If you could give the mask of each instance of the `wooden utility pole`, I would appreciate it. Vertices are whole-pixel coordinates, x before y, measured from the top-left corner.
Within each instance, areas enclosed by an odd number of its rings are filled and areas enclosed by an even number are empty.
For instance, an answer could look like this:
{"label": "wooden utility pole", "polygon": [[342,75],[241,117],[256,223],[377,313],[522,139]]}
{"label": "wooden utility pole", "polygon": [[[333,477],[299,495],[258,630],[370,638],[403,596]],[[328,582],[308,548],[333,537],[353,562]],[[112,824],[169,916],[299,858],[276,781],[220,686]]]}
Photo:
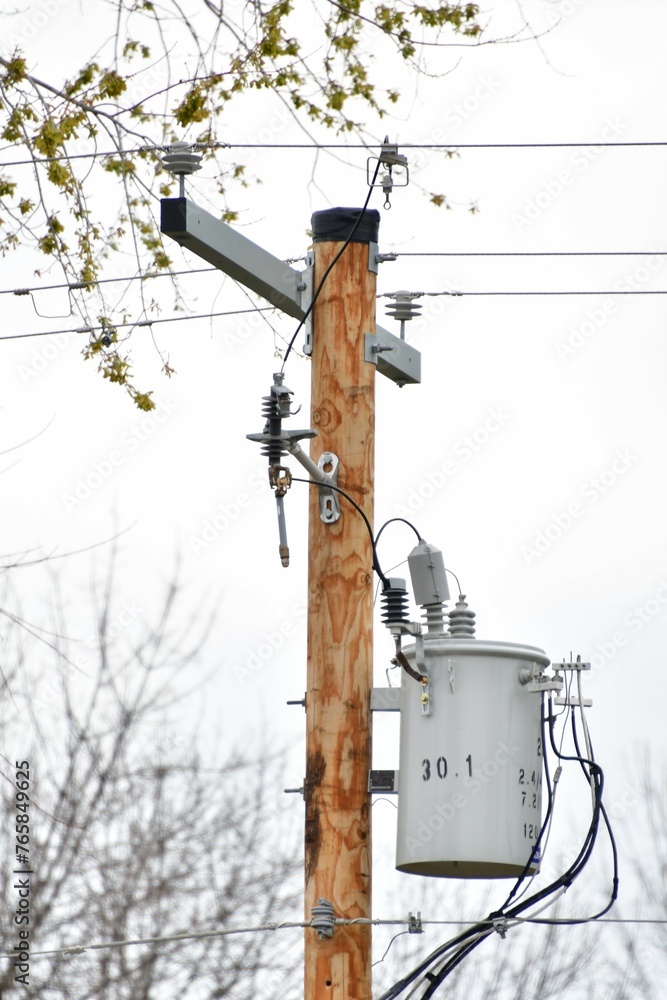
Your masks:
{"label": "wooden utility pole", "polygon": [[[314,459],[329,452],[338,466],[338,484],[363,510],[372,526],[374,475],[374,383],[376,370],[400,385],[420,382],[420,352],[375,323],[379,212],[356,209],[332,209],[313,215],[314,271],[298,272],[183,196],[183,176],[192,173],[197,156],[180,150],[167,167],[181,178],[181,197],[162,200],[161,232],[255,291],[288,315],[305,321],[306,352],[312,354],[312,426],[318,433],[311,446]],[[371,800],[367,790],[371,756],[372,618],[373,584],[372,545],[364,519],[345,499],[340,499],[341,518],[331,516],[332,490],[311,489],[309,519],[309,585],[307,693],[307,753],[305,787],[305,915],[308,922],[320,898],[333,905],[333,917],[368,920],[371,916]],[[305,1000],[371,1000],[371,924],[336,925],[332,937],[320,937],[312,926],[305,930]],[[355,228],[350,241],[328,277],[309,314],[312,292]],[[318,470],[305,463],[318,483]],[[265,442],[265,433],[247,436]]]}
{"label": "wooden utility pole", "polygon": [[[305,797],[305,919],[320,898],[332,902],[336,918],[371,918],[371,802],[367,787],[371,758],[372,615],[373,599],[372,545],[364,519],[341,497],[341,518],[331,525],[321,521],[318,490],[311,489],[309,516],[308,656],[306,706],[307,725]],[[369,269],[369,243],[377,242],[378,212],[365,212],[357,242],[350,242],[328,277],[313,309],[311,424],[319,433],[311,445],[311,458],[330,451],[340,460],[338,484],[361,506],[372,525],[374,473],[374,393],[375,365],[365,360],[365,334],[375,332],[376,273]],[[305,929],[305,1000],[371,1000],[371,924],[364,924],[336,926],[332,937],[320,939],[312,928]],[[354,224],[355,213],[337,209],[314,214],[315,288]]]}

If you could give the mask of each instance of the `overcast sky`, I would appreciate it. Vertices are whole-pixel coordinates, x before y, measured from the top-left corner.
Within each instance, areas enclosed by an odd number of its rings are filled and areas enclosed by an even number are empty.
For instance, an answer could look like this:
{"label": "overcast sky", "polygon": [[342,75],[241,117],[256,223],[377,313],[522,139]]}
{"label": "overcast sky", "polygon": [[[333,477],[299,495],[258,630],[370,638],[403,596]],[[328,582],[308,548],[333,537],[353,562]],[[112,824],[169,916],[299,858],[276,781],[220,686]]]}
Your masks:
{"label": "overcast sky", "polygon": [[[579,143],[575,148],[462,149],[454,160],[435,150],[405,150],[411,165],[410,186],[393,193],[391,211],[382,211],[380,191],[370,203],[381,210],[380,249],[400,256],[380,269],[378,292],[592,291],[592,295],[429,297],[406,335],[422,353],[422,384],[401,389],[377,376],[375,525],[405,512],[460,578],[483,638],[537,645],[555,662],[572,652],[594,662],[585,688],[594,701],[589,720],[598,757],[607,773],[607,802],[616,808],[621,844],[633,812],[622,803],[634,794],[631,772],[648,740],[657,760],[666,750],[663,706],[667,610],[666,296],[604,293],[667,289],[666,147],[602,149],[593,142],[664,141],[663,98],[667,88],[667,8],[656,0],[630,6],[617,0],[563,0],[527,6],[536,28],[552,29],[541,41],[443,53],[443,69],[461,59],[451,75],[415,87],[402,120],[373,127],[404,143]],[[280,567],[273,500],[259,450],[244,435],[262,429],[261,402],[279,365],[273,349],[295,329],[288,317],[251,315],[163,324],[154,333],[176,374],[165,380],[147,329],[133,332],[137,375],[159,402],[153,415],[143,415],[81,359],[77,334],[3,342],[1,425],[6,449],[41,434],[4,458],[4,551],[76,549],[124,531],[117,603],[140,617],[178,555],[192,610],[209,601],[218,605],[214,635],[201,675],[215,667],[207,688],[208,721],[239,741],[268,723],[278,739],[302,740],[304,714],[283,704],[305,688],[306,490],[296,483],[285,500],[292,566]],[[283,259],[306,252],[311,211],[338,205],[361,206],[366,195],[364,150],[341,151],[338,157],[296,149],[247,152],[250,167],[263,181],[241,193],[243,233]],[[54,290],[29,297],[1,296],[4,334],[72,329],[67,294]],[[223,138],[233,143],[302,141],[303,136],[267,93],[225,124]],[[210,273],[180,279],[188,309],[197,314],[249,308],[253,303],[228,278]],[[54,38],[65,39],[80,11],[71,0],[27,44],[28,59],[44,76],[71,73]],[[401,253],[646,251],[646,257],[408,257]],[[19,251],[1,260],[2,290],[35,284],[34,258]],[[386,569],[406,558],[414,538],[399,524],[383,534],[379,558]],[[309,362],[291,355],[285,381],[308,414]],[[376,766],[397,766],[397,719],[382,719]],[[383,684],[393,644],[378,623],[375,642],[376,684]],[[214,211],[206,168],[189,183],[189,196]],[[165,316],[174,315],[174,294],[164,279],[150,287]],[[73,595],[89,584],[89,564],[85,555],[69,570]],[[423,190],[446,193],[453,210],[433,208]],[[168,249],[179,268],[203,265],[173,245]],[[300,783],[302,748],[297,747],[286,783]],[[34,6],[8,20],[19,35]],[[378,322],[397,331],[379,299]],[[127,261],[111,262],[109,273],[124,274]]]}

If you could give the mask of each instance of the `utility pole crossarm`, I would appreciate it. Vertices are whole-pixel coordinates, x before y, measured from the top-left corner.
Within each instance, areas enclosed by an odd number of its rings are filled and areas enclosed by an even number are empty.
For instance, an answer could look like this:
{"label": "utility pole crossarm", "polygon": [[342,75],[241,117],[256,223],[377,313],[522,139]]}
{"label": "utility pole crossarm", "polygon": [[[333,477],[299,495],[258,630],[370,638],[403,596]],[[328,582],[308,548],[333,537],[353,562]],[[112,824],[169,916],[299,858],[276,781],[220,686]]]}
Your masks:
{"label": "utility pole crossarm", "polygon": [[303,275],[185,197],[161,200],[161,232],[241,283],[287,314],[299,320],[303,319],[308,303],[305,299],[306,283]]}

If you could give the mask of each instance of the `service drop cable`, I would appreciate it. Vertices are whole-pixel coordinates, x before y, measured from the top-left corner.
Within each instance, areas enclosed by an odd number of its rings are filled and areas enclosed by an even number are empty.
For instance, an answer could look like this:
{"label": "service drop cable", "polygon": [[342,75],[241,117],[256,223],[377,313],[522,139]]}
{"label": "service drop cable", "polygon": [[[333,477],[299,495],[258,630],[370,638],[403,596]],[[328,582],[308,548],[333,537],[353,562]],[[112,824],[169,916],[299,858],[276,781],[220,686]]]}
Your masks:
{"label": "service drop cable", "polygon": [[[408,996],[426,1000],[433,996],[448,976],[478,945],[495,931],[505,934],[508,929],[520,922],[560,926],[591,922],[601,919],[613,905],[618,895],[618,855],[608,816],[601,801],[604,783],[602,770],[596,763],[591,752],[588,757],[583,757],[579,748],[575,714],[568,705],[563,723],[564,728],[570,715],[575,755],[565,755],[557,744],[554,730],[557,718],[553,711],[553,704],[550,696],[548,715],[542,714],[542,733],[548,801],[546,814],[536,843],[531,850],[531,859],[539,848],[552,820],[554,799],[546,756],[549,744],[559,762],[574,762],[579,764],[594,791],[594,802],[590,824],[578,855],[565,872],[546,886],[517,903],[515,896],[527,873],[529,865],[524,869],[503,905],[485,920],[473,925],[435,950],[410,973],[383,994],[380,1000],[393,1000],[403,995],[412,984],[419,980]],[[605,825],[610,841],[613,859],[612,887],[608,903],[598,912],[587,917],[551,918],[538,916],[567,890],[584,870],[595,848],[601,817]],[[547,745],[545,725],[548,721],[549,741]],[[532,908],[539,903],[544,904],[536,910]]]}

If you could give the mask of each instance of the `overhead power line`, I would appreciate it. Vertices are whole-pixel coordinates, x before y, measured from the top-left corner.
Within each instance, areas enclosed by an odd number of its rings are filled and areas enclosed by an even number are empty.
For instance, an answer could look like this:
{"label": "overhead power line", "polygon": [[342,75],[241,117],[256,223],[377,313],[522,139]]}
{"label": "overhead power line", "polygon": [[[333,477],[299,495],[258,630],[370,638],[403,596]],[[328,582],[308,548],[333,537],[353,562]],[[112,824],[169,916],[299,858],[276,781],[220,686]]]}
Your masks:
{"label": "overhead power line", "polygon": [[647,251],[477,251],[472,252],[452,251],[430,251],[418,252],[398,251],[392,256],[401,257],[409,256],[418,257],[524,257],[579,256],[654,256],[667,255],[667,251],[651,250]]}
{"label": "overhead power line", "polygon": [[209,319],[219,317],[255,313],[271,312],[275,311],[275,306],[262,307],[201,314],[138,320],[118,323],[96,324],[67,329],[48,331],[39,331],[22,334],[4,335],[0,336],[0,340],[21,339],[44,336],[53,336],[61,334],[74,334],[91,333],[97,330],[108,331],[119,328],[150,327],[155,324],[200,319]]}
{"label": "overhead power line", "polygon": [[[275,312],[275,306],[262,307],[198,314],[145,319],[115,323],[86,325],[74,328],[5,335],[0,336],[0,341],[15,339],[22,339],[65,334],[78,334],[122,328],[150,327],[156,324],[198,320],[252,313]],[[433,292],[425,291],[402,293],[407,294],[414,298],[447,296],[452,297],[493,296],[600,296],[623,295],[667,295],[667,289],[661,290],[629,289],[630,290],[518,290],[466,291],[450,290]],[[377,298],[394,297],[396,293],[381,293]]]}
{"label": "overhead power line", "polygon": [[50,285],[38,285],[27,287],[20,287],[12,289],[0,289],[0,294],[12,294],[16,296],[30,295],[35,292],[63,289],[72,291],[85,290],[93,286],[118,282],[129,282],[137,280],[144,281],[165,277],[174,277],[189,274],[216,271],[215,267],[209,268],[195,268],[179,271],[166,271],[133,275],[122,277],[95,279],[87,281],[80,281],[68,282]]}
{"label": "overhead power line", "polygon": [[[486,143],[401,143],[401,148],[408,149],[443,151],[448,152],[461,149],[504,150],[527,149],[590,148],[646,148],[667,146],[667,140],[620,141],[616,142],[582,140],[562,142]],[[296,150],[344,150],[362,149],[370,152],[382,148],[382,143],[232,143],[215,142],[203,144],[193,144],[194,149],[228,149],[232,151],[238,149]],[[161,153],[167,152],[171,147],[157,145],[139,147],[132,149],[67,154],[51,157],[37,157],[26,159],[0,162],[0,169],[9,167],[85,159],[102,159],[114,157],[126,157],[150,152]]]}
{"label": "overhead power line", "polygon": [[[656,250],[636,251],[455,251],[401,251],[392,253],[392,257],[538,257],[563,256],[667,256],[667,251]],[[219,268],[193,268],[176,271],[165,271],[116,277],[67,282],[49,285],[20,286],[15,288],[0,289],[0,295],[9,294],[19,297],[38,292],[63,289],[71,291],[82,290],[104,284],[112,283],[153,280],[157,278],[182,276],[191,274],[219,272]],[[292,263],[303,260],[304,257],[286,258],[285,263]]]}
{"label": "overhead power line", "polygon": [[486,296],[580,296],[641,295],[660,295],[667,294],[667,289],[663,290],[631,289],[625,290],[492,290],[488,291],[480,290],[465,291],[457,290],[427,291],[415,291],[396,293],[381,293],[378,298],[385,297],[392,298],[399,294],[409,296],[413,298],[446,296],[455,297]]}
{"label": "overhead power line", "polygon": [[[186,932],[179,934],[102,942],[95,942],[39,951],[31,951],[31,958],[59,955],[73,956],[83,954],[88,951],[105,950],[143,945],[172,943],[190,941],[252,933],[274,932],[285,929],[301,929],[314,926],[312,921],[279,921],[256,926],[208,930],[197,932]],[[338,926],[344,926],[356,924],[371,924],[375,926],[411,926],[411,918],[362,918],[350,919],[334,918],[333,923]],[[606,917],[597,919],[594,923],[667,925],[667,918],[617,918]],[[421,919],[422,926],[478,926],[482,924],[492,924],[493,920],[435,920]],[[517,916],[511,919],[518,923],[543,923],[529,918],[522,918]],[[2,952],[0,958],[15,959],[15,952]],[[555,924],[561,923],[570,924],[569,920],[561,921],[554,919],[548,922]]]}

